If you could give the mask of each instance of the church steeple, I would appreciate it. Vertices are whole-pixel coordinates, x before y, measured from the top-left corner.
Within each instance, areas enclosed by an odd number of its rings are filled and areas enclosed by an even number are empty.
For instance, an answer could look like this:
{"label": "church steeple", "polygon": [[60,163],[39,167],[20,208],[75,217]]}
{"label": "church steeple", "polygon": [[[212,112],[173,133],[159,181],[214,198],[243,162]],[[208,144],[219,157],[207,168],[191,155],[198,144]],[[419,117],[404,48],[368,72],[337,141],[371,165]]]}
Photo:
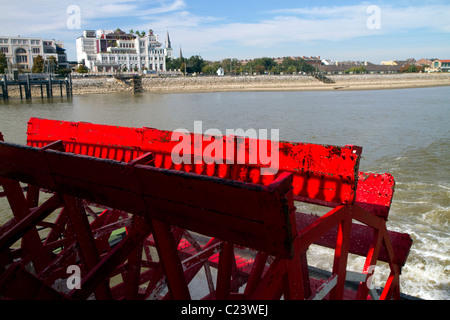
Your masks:
{"label": "church steeple", "polygon": [[183,58],[181,46],[180,47],[180,53],[179,51],[180,59],[182,59]]}
{"label": "church steeple", "polygon": [[171,44],[169,33],[167,30],[166,41],[166,48],[168,49],[172,49]]}

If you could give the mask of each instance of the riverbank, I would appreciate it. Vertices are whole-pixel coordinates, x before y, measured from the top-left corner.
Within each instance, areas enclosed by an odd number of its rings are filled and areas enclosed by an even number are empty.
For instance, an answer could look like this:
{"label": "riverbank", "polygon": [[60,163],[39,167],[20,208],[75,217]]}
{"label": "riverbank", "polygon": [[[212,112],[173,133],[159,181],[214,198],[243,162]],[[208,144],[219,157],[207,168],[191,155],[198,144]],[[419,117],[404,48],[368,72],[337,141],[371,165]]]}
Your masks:
{"label": "riverbank", "polygon": [[[302,75],[269,75],[247,76],[212,76],[142,77],[142,87],[144,92],[161,93],[184,93],[207,92],[242,91],[323,91],[346,90],[372,90],[450,86],[450,73],[426,73],[422,74],[375,74],[353,75],[329,75],[327,76],[333,83],[324,83],[310,76]],[[87,77],[85,78],[73,78],[73,95],[119,92],[133,92],[132,83],[110,77]],[[21,97],[18,88],[10,88],[9,93],[10,97]],[[40,88],[34,87],[33,97],[40,96]],[[55,97],[59,94],[58,87]]]}
{"label": "riverbank", "polygon": [[438,86],[450,86],[450,74],[393,74],[389,75],[331,75],[327,77],[334,82],[326,84],[310,76],[297,75],[299,76],[277,75],[222,77],[156,78],[147,78],[143,80],[144,90],[151,92],[203,92],[226,91],[303,91],[326,90],[359,90],[408,88]]}
{"label": "riverbank", "polygon": [[[199,76],[177,77],[144,77],[141,82],[145,92],[164,93],[214,92],[227,91],[303,91],[326,90],[361,90],[384,89],[414,88],[440,86],[450,86],[450,73],[448,74],[381,74],[359,75],[331,75],[327,77],[334,82],[326,84],[310,76],[300,75],[271,75],[249,76]],[[132,91],[132,86],[113,78],[84,78],[73,80],[73,94],[106,93],[114,91]]]}

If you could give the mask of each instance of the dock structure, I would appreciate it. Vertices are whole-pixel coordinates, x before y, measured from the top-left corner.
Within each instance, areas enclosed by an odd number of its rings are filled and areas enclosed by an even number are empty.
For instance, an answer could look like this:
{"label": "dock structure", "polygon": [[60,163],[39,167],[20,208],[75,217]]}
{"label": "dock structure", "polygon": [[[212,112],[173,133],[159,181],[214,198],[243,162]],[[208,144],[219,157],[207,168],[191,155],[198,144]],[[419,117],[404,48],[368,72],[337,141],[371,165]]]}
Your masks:
{"label": "dock structure", "polygon": [[59,87],[59,93],[62,98],[65,90],[66,97],[72,97],[72,79],[70,74],[64,79],[55,79],[53,75],[49,74],[44,78],[32,79],[30,75],[31,74],[27,74],[25,79],[8,80],[5,74],[1,79],[0,82],[2,93],[1,97],[5,100],[8,100],[10,96],[9,93],[9,89],[12,87],[18,87],[21,99],[32,99],[32,87],[40,87],[40,94],[41,98],[44,98],[44,87],[45,89],[46,97],[51,99],[58,90],[53,87]]}
{"label": "dock structure", "polygon": [[336,83],[333,80],[328,77],[327,77],[321,72],[316,72],[312,74],[313,77],[322,82],[326,84],[331,84]]}
{"label": "dock structure", "polygon": [[116,75],[114,78],[124,83],[129,86],[132,86],[133,90],[134,93],[138,93],[143,92],[142,80],[142,76],[135,74],[130,76],[128,75]]}

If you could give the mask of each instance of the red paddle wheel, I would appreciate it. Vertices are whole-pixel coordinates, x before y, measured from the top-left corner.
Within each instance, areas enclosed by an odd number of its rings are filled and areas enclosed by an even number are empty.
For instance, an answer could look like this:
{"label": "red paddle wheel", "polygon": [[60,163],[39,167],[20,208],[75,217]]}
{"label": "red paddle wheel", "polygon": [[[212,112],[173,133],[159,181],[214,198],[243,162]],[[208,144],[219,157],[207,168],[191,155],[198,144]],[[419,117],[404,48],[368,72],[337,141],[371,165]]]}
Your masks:
{"label": "red paddle wheel", "polygon": [[[0,141],[0,196],[5,197],[11,209],[11,217],[0,227],[0,297],[7,299],[250,299],[400,299],[400,276],[412,243],[410,235],[387,230],[386,224],[394,190],[394,179],[391,175],[358,172],[362,148],[353,146],[342,147],[286,142],[279,142],[279,171],[273,175],[262,175],[263,164],[237,161],[238,149],[244,152],[246,159],[251,157],[252,143],[272,145],[267,141],[223,136],[224,149],[231,140],[243,143],[234,151],[233,159],[224,151],[222,163],[212,163],[204,158],[201,163],[195,159],[197,146],[192,143],[191,164],[174,164],[170,154],[178,142],[171,140],[172,132],[148,128],[132,128],[31,118],[28,127],[28,147]],[[319,246],[332,249],[332,268],[319,274],[308,263],[308,253]],[[390,271],[380,293],[370,286],[375,266],[378,262]],[[296,201],[326,208],[326,213],[321,215],[297,212]],[[358,272],[348,270],[349,255],[366,257]],[[203,140],[202,151],[217,140]]]}

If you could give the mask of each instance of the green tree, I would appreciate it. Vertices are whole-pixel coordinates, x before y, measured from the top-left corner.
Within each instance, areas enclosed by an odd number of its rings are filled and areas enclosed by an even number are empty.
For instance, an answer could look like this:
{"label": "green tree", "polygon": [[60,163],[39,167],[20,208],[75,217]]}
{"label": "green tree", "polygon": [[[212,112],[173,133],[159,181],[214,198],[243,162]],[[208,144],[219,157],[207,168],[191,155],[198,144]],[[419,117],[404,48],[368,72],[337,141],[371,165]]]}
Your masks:
{"label": "green tree", "polygon": [[303,60],[300,71],[307,73],[312,73],[316,71],[316,68],[309,64],[304,60],[302,59]]}
{"label": "green tree", "polygon": [[352,67],[344,71],[344,73],[354,73],[358,74],[362,73],[366,73],[366,68],[363,66],[356,66]]}
{"label": "green tree", "polygon": [[202,68],[202,72],[205,74],[212,74],[214,73],[214,69],[213,69],[212,65],[208,65],[210,64],[206,65]]}
{"label": "green tree", "polygon": [[[262,66],[264,70],[264,72],[267,72],[271,70],[272,68],[273,67],[277,65],[275,61],[273,59],[265,57],[257,59],[255,59],[256,66]],[[257,68],[260,69],[262,68]]]}
{"label": "green tree", "polygon": [[244,73],[253,74],[254,71],[252,65],[248,63],[246,65],[242,66],[241,71]]}
{"label": "green tree", "polygon": [[81,73],[88,73],[89,71],[89,70],[85,65],[81,64],[81,66],[80,64],[76,70],[76,72]]}
{"label": "green tree", "polygon": [[249,72],[261,74],[269,72],[278,71],[279,71],[277,63],[272,58],[262,57],[264,58],[260,58],[254,59],[255,60],[249,62],[243,69],[245,72]]}
{"label": "green tree", "polygon": [[212,68],[213,70],[214,75],[221,66],[220,62],[219,61],[215,61],[213,62],[209,62],[209,66],[210,64]]}
{"label": "green tree", "polygon": [[58,63],[57,59],[53,56],[50,56],[46,61],[45,59],[44,66],[44,72],[48,72],[52,73],[58,70]]}
{"label": "green tree", "polygon": [[42,56],[40,55],[38,55],[34,60],[32,68],[32,73],[42,73],[44,69],[44,60]]}
{"label": "green tree", "polygon": [[56,71],[57,76],[62,77],[67,77],[71,72],[71,70],[69,69],[63,69],[61,68]]}
{"label": "green tree", "polygon": [[206,65],[205,61],[199,56],[198,55],[190,57],[187,63],[188,72],[191,73],[198,73],[202,72],[202,68]]}
{"label": "green tree", "polygon": [[315,68],[309,64],[303,59],[302,58],[298,59],[294,59],[289,57],[285,57],[282,62],[281,64],[281,68],[283,72],[289,73],[300,72],[311,73],[315,71]]}
{"label": "green tree", "polygon": [[399,72],[414,73],[418,72],[422,72],[423,70],[422,66],[418,66],[413,64],[407,64],[399,69]]}
{"label": "green tree", "polygon": [[175,70],[179,69],[180,63],[176,63],[178,62],[176,61],[181,59],[175,59],[168,57],[166,57],[166,66],[167,70]]}
{"label": "green tree", "polygon": [[275,65],[277,66],[274,66],[268,71],[272,74],[278,74],[280,73],[280,69],[279,65]]}
{"label": "green tree", "polygon": [[178,58],[176,59],[166,57],[166,69],[169,70],[182,70],[180,71],[184,72],[184,67],[186,60],[185,58]]}
{"label": "green tree", "polygon": [[265,67],[261,64],[256,64],[253,69],[255,73],[259,74],[263,74],[265,71]]}
{"label": "green tree", "polygon": [[217,66],[216,71],[221,66],[226,74],[237,74],[241,73],[243,69],[242,68],[241,62],[237,59],[234,58],[234,59],[227,58],[227,59],[222,60],[219,66]]}
{"label": "green tree", "polygon": [[229,59],[223,59],[221,63],[221,67],[223,68],[225,73],[228,74],[232,72],[231,69],[232,64],[232,60],[228,58]]}
{"label": "green tree", "polygon": [[5,71],[7,68],[7,62],[6,55],[2,52],[0,52],[0,74],[5,73]]}
{"label": "green tree", "polygon": [[285,72],[289,72],[288,69],[292,67],[293,66],[297,71],[297,65],[296,67],[295,63],[296,65],[295,60],[289,57],[285,57],[282,62],[281,65],[282,70]]}
{"label": "green tree", "polygon": [[297,66],[293,65],[291,65],[287,67],[286,71],[288,74],[292,74],[298,72],[298,70]]}

